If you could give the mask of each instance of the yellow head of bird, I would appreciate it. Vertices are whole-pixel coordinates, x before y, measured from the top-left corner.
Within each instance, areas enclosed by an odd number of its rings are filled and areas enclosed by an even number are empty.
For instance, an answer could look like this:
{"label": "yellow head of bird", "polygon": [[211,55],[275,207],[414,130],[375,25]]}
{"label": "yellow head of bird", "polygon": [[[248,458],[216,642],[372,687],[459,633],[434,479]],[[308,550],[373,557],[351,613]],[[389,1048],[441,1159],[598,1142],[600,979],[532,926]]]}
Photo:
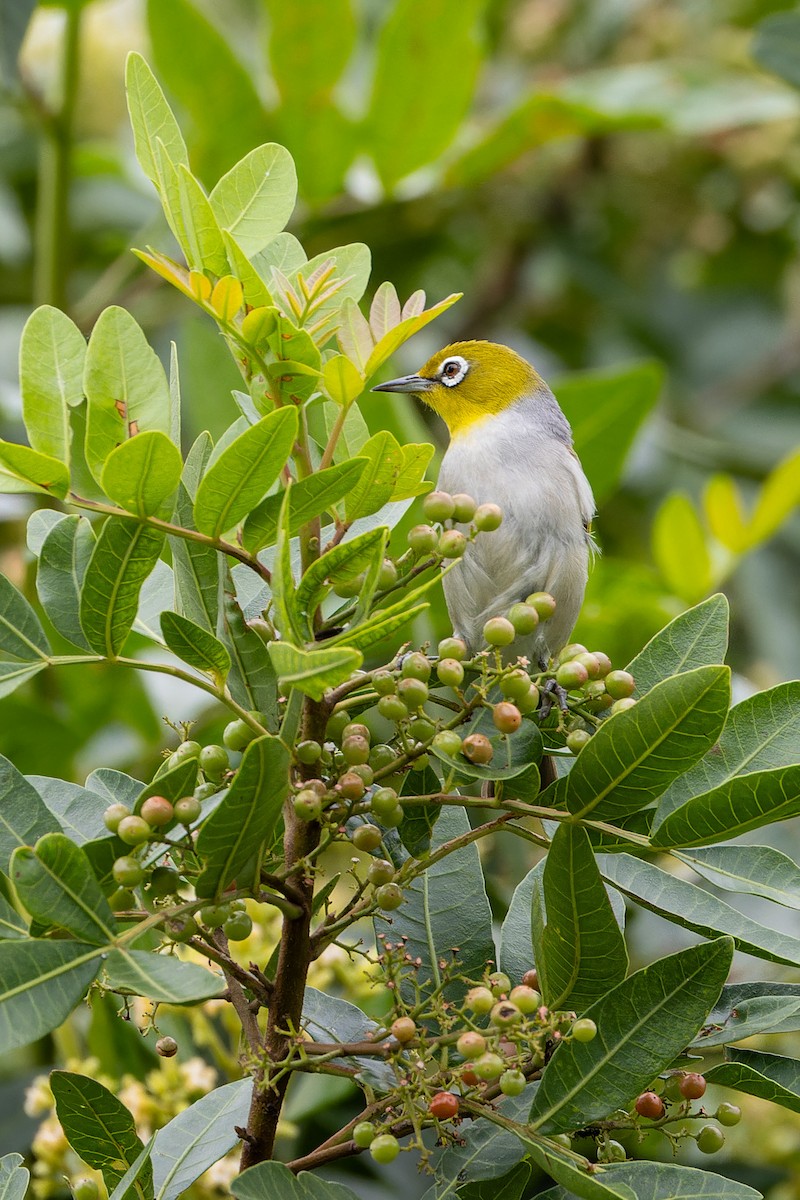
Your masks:
{"label": "yellow head of bird", "polygon": [[500,412],[521,398],[534,392],[541,383],[541,379],[531,365],[514,351],[504,345],[483,341],[464,341],[449,345],[432,356],[417,373],[389,381],[374,387],[373,391],[414,393],[438,413],[446,423],[452,436],[457,436],[478,423]]}

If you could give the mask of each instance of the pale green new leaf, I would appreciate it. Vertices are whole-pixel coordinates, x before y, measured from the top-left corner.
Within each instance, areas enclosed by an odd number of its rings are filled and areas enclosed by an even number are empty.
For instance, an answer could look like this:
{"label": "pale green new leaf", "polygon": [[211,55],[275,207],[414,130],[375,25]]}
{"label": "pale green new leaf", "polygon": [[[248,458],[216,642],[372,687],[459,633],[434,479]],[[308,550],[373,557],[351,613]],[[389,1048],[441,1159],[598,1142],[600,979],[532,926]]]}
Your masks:
{"label": "pale green new leaf", "polygon": [[718,998],[730,967],[734,943],[727,937],[669,955],[630,976],[587,1010],[587,1017],[595,1021],[599,1033],[591,1042],[565,1041],[558,1046],[544,1072],[530,1114],[531,1124],[540,1134],[575,1130],[628,1105],[692,1040]]}
{"label": "pale green new leaf", "polygon": [[114,940],[117,923],[97,882],[90,863],[83,850],[63,834],[54,832],[45,835],[37,841],[34,847],[18,847],[11,858],[10,875],[20,901],[33,918],[44,926],[63,929],[82,941],[102,945]]}
{"label": "pale green new leaf", "polygon": [[229,653],[225,646],[211,633],[182,615],[165,610],[161,615],[160,625],[166,645],[176,656],[194,668],[211,674],[220,687],[224,682],[231,667],[231,661]]}
{"label": "pale green new leaf", "polygon": [[45,494],[61,499],[66,498],[70,480],[68,468],[57,459],[26,446],[0,440],[0,493],[13,494],[32,492]]}
{"label": "pale green new leaf", "polygon": [[134,136],[134,145],[137,158],[144,172],[156,187],[160,188],[160,178],[155,150],[156,140],[160,139],[164,145],[171,162],[175,165],[182,163],[189,167],[188,154],[184,140],[177,122],[158,82],[146,61],[140,54],[133,52],[128,55],[126,66],[126,86],[129,112]]}
{"label": "pale green new leaf", "polygon": [[363,315],[357,303],[352,298],[344,300],[339,316],[341,323],[337,331],[337,340],[342,351],[356,366],[359,371],[364,373],[374,346],[374,341],[368,321]]}
{"label": "pale green new leaf", "polygon": [[35,1041],[57,1028],[71,1013],[95,977],[102,961],[102,953],[99,947],[73,941],[31,940],[0,941],[0,1052],[5,1054],[18,1047]]}
{"label": "pale green new leaf", "polygon": [[[177,609],[185,616],[212,633],[216,633],[222,604],[222,558],[213,547],[183,537],[169,537],[172,558]],[[193,506],[199,481],[206,467],[212,447],[210,435],[205,432],[197,438],[187,457],[174,508],[173,523],[187,529],[194,529]]]}
{"label": "pale green new leaf", "polygon": [[231,233],[240,247],[248,257],[257,253],[285,228],[294,208],[297,189],[296,171],[291,156],[285,148],[275,143],[268,143],[253,150],[220,179],[209,196],[212,209],[220,226]]}
{"label": "pale green new leaf", "polygon": [[414,497],[429,491],[432,486],[431,482],[423,478],[426,470],[434,454],[434,446],[427,443],[401,445],[402,465],[391,499],[395,501]]}
{"label": "pale green new leaf", "polygon": [[749,534],[740,491],[734,479],[728,474],[718,474],[711,477],[704,490],[703,497],[704,512],[710,531],[720,544],[736,554],[741,554],[749,548]]}
{"label": "pale green new leaf", "polygon": [[95,324],[87,351],[84,376],[84,388],[87,400],[86,462],[94,478],[100,483],[104,464],[113,450],[128,438],[145,431],[157,430],[169,437],[171,401],[168,381],[159,358],[149,345],[139,325],[125,309],[113,306],[103,311]]}
{"label": "pale green new leaf", "polygon": [[162,507],[173,495],[179,483],[183,466],[180,451],[164,433],[156,430],[142,432],[122,443],[109,454],[101,473],[101,486],[110,499],[126,510],[143,518],[159,514]]}
{"label": "pale green new leaf", "polygon": [[796,450],[774,468],[767,477],[758,495],[751,523],[748,531],[751,544],[757,545],[769,539],[797,506],[800,501],[800,450]]}
{"label": "pale green new leaf", "polygon": [[[289,517],[289,534],[294,537],[306,523],[325,512],[341,501],[358,481],[368,461],[362,458],[354,458],[332,467],[324,469],[292,484]],[[279,492],[264,499],[246,518],[242,532],[242,545],[252,553],[274,544],[277,537],[279,515],[284,496]]]}
{"label": "pale green new leaf", "polygon": [[729,608],[727,598],[722,594],[716,594],[675,618],[652,638],[626,668],[633,676],[636,684],[634,696],[642,696],[658,683],[674,675],[701,667],[723,663],[727,649]]}
{"label": "pale green new leaf", "polygon": [[800,966],[800,939],[771,926],[763,925],[735,909],[709,892],[654,865],[624,853],[598,855],[598,863],[602,876],[612,885],[638,904],[674,923],[706,937],[728,934],[733,937],[739,950],[763,959]]}
{"label": "pale green new leaf", "polygon": [[[297,287],[300,276],[306,281],[323,265],[334,263],[335,270],[326,283],[326,287],[332,289],[320,302],[315,303],[312,316],[312,323],[315,328],[321,324],[329,329],[338,327],[343,317],[343,309],[351,304],[357,305],[367,286],[371,270],[371,253],[369,247],[363,243],[352,243],[327,250],[304,263],[298,264],[291,271],[287,265],[289,283]],[[327,339],[327,335],[314,335],[320,345]],[[360,371],[362,364],[356,356],[353,360]]]}
{"label": "pale green new leaf", "polygon": [[655,561],[667,586],[680,598],[690,604],[697,603],[710,589],[713,582],[712,565],[704,531],[692,501],[683,492],[672,492],[661,504],[654,519],[652,535],[652,548]]}
{"label": "pale green new leaf", "polygon": [[70,444],[69,407],[83,400],[83,372],[86,349],[85,339],[71,319],[59,310],[48,305],[36,309],[25,324],[20,341],[19,370],[23,417],[30,444],[33,449],[68,464]]}
{"label": "pale green new leaf", "polygon": [[263,736],[250,743],[246,749],[234,780],[222,801],[202,827],[197,844],[198,854],[204,859],[205,867],[196,884],[197,894],[202,897],[218,896],[255,857],[273,833],[289,790],[289,753],[277,737]]}
{"label": "pale green new leaf", "polygon": [[40,601],[48,617],[59,633],[74,645],[88,651],[90,647],[79,620],[80,594],[84,576],[93,551],[96,539],[91,524],[86,518],[73,515],[66,516],[50,529],[40,549],[37,568],[36,585]]}
{"label": "pale green new leaf", "polygon": [[730,691],[730,672],[726,666],[708,666],[668,678],[653,688],[631,709],[608,718],[581,753],[562,787],[567,806],[575,816],[611,821],[643,808],[664,792],[672,780],[689,769],[716,740],[727,716]]}
{"label": "pale green new leaf", "polygon": [[547,855],[543,876],[543,929],[536,959],[544,1002],[553,1010],[572,1009],[580,1013],[624,979],[627,972],[628,958],[625,942],[600,875],[588,835],[583,827],[565,823],[559,825]]}
{"label": "pale green new leaf", "polygon": [[394,436],[388,430],[382,430],[370,437],[358,453],[367,460],[367,466],[358,482],[347,496],[345,504],[348,523],[376,512],[393,497],[404,463],[403,451]]}
{"label": "pale green new leaf", "polygon": [[[72,1148],[86,1164],[102,1173],[107,1189],[112,1191],[144,1149],[137,1134],[132,1114],[118,1098],[95,1079],[72,1072],[57,1070],[51,1072],[49,1080],[56,1107],[56,1115]],[[151,1194],[152,1170],[148,1165],[128,1195],[144,1200]]]}
{"label": "pale green new leaf", "polygon": [[287,460],[297,434],[297,411],[293,408],[283,408],[267,415],[241,433],[219,456],[207,470],[199,484],[194,507],[194,520],[199,531],[219,538],[226,530],[231,529],[258,504],[277,479]]}
{"label": "pale green new leaf", "polygon": [[339,405],[348,406],[359,396],[364,387],[364,381],[362,376],[349,358],[340,354],[334,356],[325,363],[322,380],[324,389],[329,397]]}
{"label": "pale green new leaf", "polygon": [[229,257],[225,239],[216,219],[211,203],[199,182],[185,165],[180,164],[177,169],[178,198],[179,210],[185,241],[182,245],[190,267],[221,277],[229,274]]}
{"label": "pale green new leaf", "polygon": [[49,643],[36,613],[25,598],[4,575],[0,574],[0,651],[27,662],[46,660],[51,652]]}
{"label": "pale green new leaf", "polygon": [[362,665],[363,657],[360,651],[347,647],[321,647],[308,652],[281,642],[271,642],[267,647],[282,690],[293,687],[316,700],[322,699],[325,691],[347,680]]}
{"label": "pale green new leaf", "polygon": [[85,572],[80,602],[80,622],[90,646],[96,652],[114,658],[121,652],[137,613],[139,595],[143,584],[158,560],[165,540],[162,532],[125,518],[109,517],[104,524]]}
{"label": "pale green new leaf", "polygon": [[119,947],[109,953],[103,964],[106,984],[112,990],[128,995],[139,995],[160,1003],[180,1005],[197,1003],[219,996],[225,986],[223,977],[195,963],[184,962],[174,956]]}
{"label": "pale green new leaf", "polygon": [[156,1133],[152,1154],[153,1180],[156,1200],[177,1200],[206,1170],[225,1156],[240,1140],[235,1127],[246,1127],[252,1094],[252,1081],[247,1077],[216,1088],[182,1111]]}
{"label": "pale green new leaf", "polygon": [[674,855],[716,887],[735,892],[756,895],[795,910],[800,910],[800,868],[791,858],[770,846],[741,844],[697,847],[687,851],[678,852]]}
{"label": "pale green new leaf", "polygon": [[800,1060],[765,1052],[726,1047],[725,1055],[726,1061],[713,1067],[705,1073],[708,1082],[727,1087],[770,1101],[794,1112],[800,1112]]}
{"label": "pale green new leaf", "polygon": [[378,342],[383,336],[400,323],[402,316],[401,306],[394,286],[390,281],[385,281],[377,288],[371,304],[369,322],[374,341]]}

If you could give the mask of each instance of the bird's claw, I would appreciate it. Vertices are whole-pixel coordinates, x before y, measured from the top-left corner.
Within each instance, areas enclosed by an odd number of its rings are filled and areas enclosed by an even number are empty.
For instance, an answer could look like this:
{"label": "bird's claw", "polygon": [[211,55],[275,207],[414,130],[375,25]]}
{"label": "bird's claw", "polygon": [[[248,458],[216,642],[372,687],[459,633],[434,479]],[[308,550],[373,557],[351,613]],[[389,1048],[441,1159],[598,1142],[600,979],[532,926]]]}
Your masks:
{"label": "bird's claw", "polygon": [[552,678],[547,681],[542,689],[543,693],[539,711],[540,719],[544,720],[549,715],[556,703],[561,712],[565,714],[568,712],[568,698],[566,690]]}

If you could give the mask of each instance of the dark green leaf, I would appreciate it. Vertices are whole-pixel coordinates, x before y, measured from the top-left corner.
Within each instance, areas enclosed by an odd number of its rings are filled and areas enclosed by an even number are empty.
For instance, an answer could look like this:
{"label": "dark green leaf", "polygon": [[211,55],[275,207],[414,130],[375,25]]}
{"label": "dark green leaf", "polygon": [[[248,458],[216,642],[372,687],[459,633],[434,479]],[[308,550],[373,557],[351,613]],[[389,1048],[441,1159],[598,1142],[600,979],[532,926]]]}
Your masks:
{"label": "dark green leaf", "polygon": [[160,1003],[180,1005],[199,1002],[218,996],[224,989],[224,979],[201,966],[182,961],[172,956],[138,950],[118,948],[111,951],[103,963],[108,988],[126,994],[139,995]]}
{"label": "dark green leaf", "polygon": [[460,752],[455,755],[450,755],[434,745],[430,748],[436,758],[445,765],[446,772],[455,772],[456,777],[464,779],[499,780],[511,779],[530,769],[532,765],[540,761],[542,753],[542,738],[538,727],[531,721],[523,721],[519,730],[513,735],[498,735],[495,730],[492,735],[488,725],[481,729],[477,726],[469,728],[471,733],[478,729],[489,737],[494,749],[494,757],[488,766],[473,765]]}
{"label": "dark green leaf", "polygon": [[289,786],[289,754],[285,747],[276,737],[264,736],[250,743],[245,752],[233,782],[222,802],[202,827],[197,844],[197,852],[205,861],[205,868],[195,886],[198,896],[208,897],[220,894],[270,837],[280,816]]}
{"label": "dark green leaf", "polygon": [[733,940],[724,938],[712,943],[701,944],[667,957],[631,975],[590,1008],[586,1014],[597,1023],[598,1034],[592,1042],[564,1041],[558,1046],[544,1072],[531,1111],[531,1124],[541,1133],[577,1130],[627,1104],[692,1041],[718,997],[729,971],[733,950]]}
{"label": "dark green leaf", "polygon": [[729,934],[734,937],[738,949],[760,958],[800,966],[800,939],[756,922],[704,890],[651,864],[622,853],[598,856],[600,870],[606,880],[637,903],[670,921],[707,937]]}
{"label": "dark green leaf", "polygon": [[226,1155],[240,1141],[235,1127],[246,1127],[252,1094],[252,1080],[247,1077],[219,1087],[181,1112],[156,1133],[152,1156],[154,1185],[158,1200],[177,1200],[207,1169]]}
{"label": "dark green leaf", "polygon": [[269,643],[269,653],[282,689],[294,688],[316,700],[321,700],[327,690],[347,680],[362,665],[363,657],[358,650],[334,646],[305,651],[277,641]]}
{"label": "dark green leaf", "polygon": [[634,708],[610,717],[597,731],[576,761],[562,788],[567,806],[575,816],[611,821],[645,807],[665,790],[672,780],[690,768],[714,742],[720,733],[727,715],[730,691],[730,673],[728,667],[708,666],[666,679],[641,698]]}
{"label": "dark green leaf", "polygon": [[709,1014],[705,1024],[695,1039],[693,1045],[701,1048],[729,1043],[764,1032],[777,1033],[794,1032],[800,1029],[800,985],[774,982],[751,982],[727,985],[723,988],[718,1002]]}
{"label": "dark green leaf", "polygon": [[60,830],[59,822],[46,806],[33,786],[22,776],[8,759],[0,756],[0,871],[8,875],[10,857],[17,847],[33,845],[43,835]]}
{"label": "dark green leaf", "polygon": [[101,964],[101,953],[98,947],[72,941],[22,940],[0,941],[0,1049],[5,1054],[15,1048],[37,1040],[58,1027],[70,1014],[94,979]]}
{"label": "dark green leaf", "polygon": [[716,594],[680,615],[654,636],[626,668],[633,676],[636,684],[635,695],[642,696],[657,684],[673,675],[700,667],[721,664],[724,660],[728,643],[728,622],[729,608],[727,598],[722,594]]}
{"label": "dark green leaf", "polygon": [[791,909],[800,909],[800,868],[792,859],[770,846],[746,845],[717,845],[678,853],[674,855],[715,886],[729,891],[758,895]]}
{"label": "dark green leaf", "polygon": [[[72,1148],[87,1165],[101,1172],[107,1189],[111,1191],[142,1152],[143,1146],[137,1134],[132,1115],[119,1099],[93,1078],[70,1072],[58,1070],[51,1072],[49,1080],[56,1107],[56,1114]],[[146,1200],[152,1183],[152,1168],[147,1168],[128,1195]]]}
{"label": "dark green leaf", "polygon": [[44,659],[51,653],[51,649],[38,617],[26,599],[10,582],[4,575],[0,574],[0,650],[26,662],[31,662]]}
{"label": "dark green leaf", "polygon": [[[150,1169],[151,1155],[156,1135],[153,1135],[134,1162],[125,1173],[117,1186],[109,1196],[109,1200],[127,1200],[135,1185]],[[152,1196],[152,1183],[147,1192],[147,1200]]]}
{"label": "dark green leaf", "polygon": [[65,517],[49,531],[41,547],[37,571],[37,591],[45,612],[59,633],[74,645],[88,651],[90,647],[81,627],[79,617],[80,593],[84,577],[96,540],[90,522],[85,518],[75,515]]}
{"label": "dark green leaf", "polygon": [[[314,1041],[325,1043],[347,1043],[371,1040],[379,1026],[365,1015],[363,1011],[351,1003],[339,997],[331,996],[312,987],[307,987],[304,993],[302,1027]],[[356,1070],[355,1078],[381,1092],[389,1092],[395,1087],[396,1079],[393,1067],[383,1059],[367,1056],[351,1056],[333,1060],[339,1064]]]}
{"label": "dark green leaf", "polygon": [[235,701],[247,708],[263,712],[271,723],[277,722],[277,677],[264,641],[245,621],[236,599],[230,573],[226,570],[223,597],[223,641],[231,655],[231,670],[228,680],[228,687]]}
{"label": "dark green leaf", "polygon": [[800,765],[737,776],[710,791],[694,797],[672,812],[659,824],[654,826],[651,837],[654,847],[691,847],[739,836],[747,831],[790,818],[800,814]]}
{"label": "dark green leaf", "polygon": [[33,449],[68,464],[70,447],[69,408],[83,399],[83,374],[86,346],[85,338],[67,315],[46,304],[36,309],[25,324],[20,343],[20,383],[24,421],[30,444]]}
{"label": "dark green leaf", "polygon": [[0,895],[0,939],[6,939],[11,938],[16,939],[27,936],[28,928],[22,916]]}
{"label": "dark green leaf", "polygon": [[143,518],[156,515],[173,494],[179,482],[183,465],[180,452],[167,435],[157,430],[146,430],[123,442],[110,453],[102,470],[101,484],[106,494],[120,507]]}
{"label": "dark green leaf", "polygon": [[[628,1187],[637,1200],[761,1200],[761,1193],[736,1180],[701,1169],[663,1162],[631,1161],[608,1166],[602,1179],[613,1187],[623,1185]],[[558,1186],[538,1195],[538,1200],[570,1200],[576,1194]]]}
{"label": "dark green leaf", "polygon": [[[213,547],[188,539],[170,536],[169,541],[172,557],[177,603],[182,615],[216,635],[222,603],[223,558]],[[173,517],[174,523],[187,529],[194,530],[193,507],[198,487],[213,447],[210,435],[205,432],[198,437],[187,456],[182,479],[178,489]]]}
{"label": "dark green leaf", "polygon": [[[431,837],[434,826],[442,810],[442,805],[435,803],[408,806],[404,808],[404,817],[398,831],[401,842],[411,856],[418,858],[424,856],[430,849]],[[423,795],[438,792],[440,785],[438,777],[430,767],[426,767],[422,770],[410,770],[404,774],[400,792],[401,796]]]}
{"label": "dark green leaf", "polygon": [[541,1170],[582,1200],[638,1200],[633,1191],[621,1181],[615,1184],[608,1168],[598,1171],[596,1166],[582,1156],[532,1132],[524,1134],[520,1132],[519,1137],[529,1156]]}
{"label": "dark green leaf", "polygon": [[708,1081],[717,1085],[728,1087],[768,1100],[794,1112],[800,1112],[800,1060],[764,1052],[728,1047],[725,1051],[726,1061],[704,1072]]}
{"label": "dark green leaf", "polygon": [[44,926],[65,929],[76,938],[94,944],[103,945],[114,939],[116,924],[112,913],[98,885],[85,852],[62,833],[48,833],[38,840],[34,848],[18,847],[12,856],[9,873],[21,902],[34,919]]}
{"label": "dark green leaf", "polygon": [[[559,826],[547,855],[542,888],[543,910],[539,919],[543,926],[536,959],[544,1002],[553,1010],[573,1009],[580,1013],[626,977],[628,958],[625,942],[600,875],[587,833],[582,827],[566,823]],[[533,902],[536,910],[538,893],[534,891]]]}
{"label": "dark green leaf", "polygon": [[[464,1122],[458,1141],[447,1144],[437,1155],[435,1161],[436,1185],[423,1195],[423,1200],[445,1200],[460,1194],[460,1184],[464,1182],[495,1181],[516,1165],[525,1153],[525,1148],[515,1134],[486,1120]],[[527,1124],[531,1100],[539,1084],[534,1083],[526,1088],[520,1096],[502,1098],[499,1110],[505,1118]]]}
{"label": "dark green leaf", "polygon": [[[295,536],[304,525],[315,517],[327,511],[345,497],[358,480],[365,468],[366,460],[362,458],[355,458],[318,472],[292,485],[289,519],[289,536]],[[281,492],[267,497],[246,518],[243,529],[242,543],[251,553],[273,544],[277,538],[278,520],[283,497]]]}
{"label": "dark green leaf", "polygon": [[80,602],[80,621],[88,642],[95,652],[114,658],[121,652],[136,617],[140,591],[145,580],[158,561],[164,541],[164,533],[126,518],[109,517],[103,526],[84,576]]}
{"label": "dark green leaf", "polygon": [[226,648],[214,635],[185,617],[173,612],[166,611],[161,614],[161,628],[167,647],[180,659],[196,669],[212,674],[220,687],[229,673],[231,663],[230,656]]}
{"label": "dark green leaf", "polygon": [[355,1192],[341,1184],[324,1180],[318,1176],[305,1171],[295,1175],[282,1163],[275,1161],[261,1163],[242,1172],[231,1184],[231,1191],[238,1200],[358,1200]]}

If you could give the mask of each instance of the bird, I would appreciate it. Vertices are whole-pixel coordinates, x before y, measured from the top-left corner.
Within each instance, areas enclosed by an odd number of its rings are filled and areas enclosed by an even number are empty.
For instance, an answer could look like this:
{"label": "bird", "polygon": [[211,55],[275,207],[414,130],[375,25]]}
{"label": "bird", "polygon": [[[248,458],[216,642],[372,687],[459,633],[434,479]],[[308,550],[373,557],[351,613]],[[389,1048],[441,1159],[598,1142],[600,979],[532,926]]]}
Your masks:
{"label": "bird", "polygon": [[551,390],[533,366],[508,346],[483,340],[454,342],[432,356],[416,373],[376,385],[372,391],[415,394],[444,420],[451,437],[442,461],[437,487],[444,492],[471,495],[478,504],[497,503],[504,514],[499,529],[470,540],[459,566],[446,574],[443,581],[446,604],[455,635],[463,640],[472,655],[484,648],[483,627],[487,619],[502,614],[537,590],[550,593],[556,601],[555,613],[526,638],[518,638],[511,650],[543,668],[568,642],[583,603],[593,542],[590,528],[595,508],[592,490],[574,448],[571,427]]}

